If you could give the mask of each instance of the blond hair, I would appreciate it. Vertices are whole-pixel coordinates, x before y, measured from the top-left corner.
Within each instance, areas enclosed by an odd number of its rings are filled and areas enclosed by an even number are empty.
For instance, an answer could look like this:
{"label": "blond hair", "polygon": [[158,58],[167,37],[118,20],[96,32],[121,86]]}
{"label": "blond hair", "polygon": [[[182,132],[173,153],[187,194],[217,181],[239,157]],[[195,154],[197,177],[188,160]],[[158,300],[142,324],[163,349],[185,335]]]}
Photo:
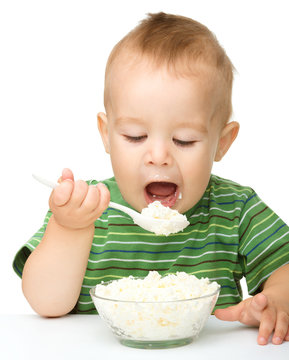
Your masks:
{"label": "blond hair", "polygon": [[232,104],[231,99],[234,67],[226,53],[215,36],[207,27],[196,21],[190,18],[182,16],[161,13],[150,14],[143,20],[137,26],[115,45],[107,61],[105,76],[105,82],[104,103],[107,104],[108,98],[107,81],[111,69],[115,61],[121,56],[127,56],[131,61],[136,62],[143,57],[150,59],[155,66],[166,65],[170,71],[174,71],[175,75],[188,75],[196,72],[196,65],[206,65],[210,70],[212,76],[212,70],[221,82],[220,89],[222,92],[222,97],[218,109],[219,114],[224,122],[228,121],[232,113]]}

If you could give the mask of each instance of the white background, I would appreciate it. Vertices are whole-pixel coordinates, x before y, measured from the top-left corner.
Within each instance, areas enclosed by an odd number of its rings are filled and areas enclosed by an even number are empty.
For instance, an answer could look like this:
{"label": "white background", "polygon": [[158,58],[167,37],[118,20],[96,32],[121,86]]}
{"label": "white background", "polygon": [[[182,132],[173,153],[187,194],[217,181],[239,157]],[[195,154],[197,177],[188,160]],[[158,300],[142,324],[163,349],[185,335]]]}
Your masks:
{"label": "white background", "polygon": [[97,111],[103,111],[103,83],[105,63],[111,48],[149,12],[163,11],[191,17],[205,24],[215,33],[237,69],[233,94],[234,120],[239,121],[242,126],[238,138],[225,158],[213,168],[214,173],[254,188],[265,202],[289,224],[288,201],[288,132],[289,113],[288,109],[289,59],[288,43],[289,27],[286,0],[258,1],[193,0],[99,1],[29,0],[23,1],[0,1],[0,151],[1,167],[0,268],[1,284],[0,313],[32,313],[21,292],[21,282],[12,269],[13,257],[22,244],[41,226],[47,207],[50,190],[35,182],[31,175],[34,171],[56,181],[63,167],[73,168],[77,178],[87,179],[92,178],[102,179],[112,175],[109,158],[104,152],[97,130],[96,117]]}

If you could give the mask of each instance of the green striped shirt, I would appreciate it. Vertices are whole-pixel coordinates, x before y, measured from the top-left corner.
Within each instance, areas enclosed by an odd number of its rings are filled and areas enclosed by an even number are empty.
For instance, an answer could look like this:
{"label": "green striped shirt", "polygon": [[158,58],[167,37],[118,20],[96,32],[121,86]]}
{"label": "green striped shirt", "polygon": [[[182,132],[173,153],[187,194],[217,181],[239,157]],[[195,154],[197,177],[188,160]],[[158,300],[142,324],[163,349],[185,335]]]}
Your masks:
{"label": "green striped shirt", "polygon": [[[217,281],[221,286],[221,292],[215,308],[222,308],[239,303],[242,299],[242,292],[240,284],[241,277],[246,276],[249,295],[257,293],[261,285],[270,275],[274,271],[281,266],[289,263],[289,227],[267,206],[263,202],[251,188],[242,186],[231,181],[212,175],[207,188],[201,200],[191,209],[185,213],[191,224],[182,232],[168,236],[156,235],[146,231],[134,224],[131,218],[127,214],[109,207],[95,223],[95,232],[79,299],[73,313],[97,313],[89,295],[89,289],[102,281],[107,281],[131,275],[138,276],[146,276],[149,270],[156,270],[162,275],[183,271],[201,277],[207,277],[213,281]],[[19,251],[15,257],[13,267],[17,274],[21,276],[26,259],[39,243],[43,237],[51,212],[48,212],[43,226]],[[114,178],[102,182],[106,184],[110,191],[112,201],[128,206],[121,195]],[[98,184],[94,180],[88,184]]]}

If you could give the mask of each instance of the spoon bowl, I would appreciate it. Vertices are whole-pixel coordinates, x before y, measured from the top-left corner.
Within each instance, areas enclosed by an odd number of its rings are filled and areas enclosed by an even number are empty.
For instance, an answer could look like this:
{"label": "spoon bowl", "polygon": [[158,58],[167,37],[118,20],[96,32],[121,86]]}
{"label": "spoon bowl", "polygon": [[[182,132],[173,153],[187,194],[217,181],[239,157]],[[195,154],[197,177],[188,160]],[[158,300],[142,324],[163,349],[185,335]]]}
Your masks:
{"label": "spoon bowl", "polygon": [[188,226],[189,222],[185,218],[177,219],[166,219],[156,218],[144,215],[134,210],[122,205],[110,201],[109,206],[122,211],[126,213],[133,219],[134,223],[146,230],[154,233],[158,235],[168,235],[172,233],[176,233],[183,230],[184,228]]}

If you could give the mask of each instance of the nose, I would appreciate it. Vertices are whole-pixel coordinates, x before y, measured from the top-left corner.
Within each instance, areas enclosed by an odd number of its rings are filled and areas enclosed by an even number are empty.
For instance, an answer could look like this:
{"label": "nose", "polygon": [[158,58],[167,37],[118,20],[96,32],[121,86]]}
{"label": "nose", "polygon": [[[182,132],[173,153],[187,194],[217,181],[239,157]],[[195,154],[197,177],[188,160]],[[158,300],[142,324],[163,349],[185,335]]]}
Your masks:
{"label": "nose", "polygon": [[164,141],[157,140],[159,141],[150,141],[147,148],[145,156],[145,161],[146,165],[165,166],[169,166],[172,164],[173,160],[169,145]]}

